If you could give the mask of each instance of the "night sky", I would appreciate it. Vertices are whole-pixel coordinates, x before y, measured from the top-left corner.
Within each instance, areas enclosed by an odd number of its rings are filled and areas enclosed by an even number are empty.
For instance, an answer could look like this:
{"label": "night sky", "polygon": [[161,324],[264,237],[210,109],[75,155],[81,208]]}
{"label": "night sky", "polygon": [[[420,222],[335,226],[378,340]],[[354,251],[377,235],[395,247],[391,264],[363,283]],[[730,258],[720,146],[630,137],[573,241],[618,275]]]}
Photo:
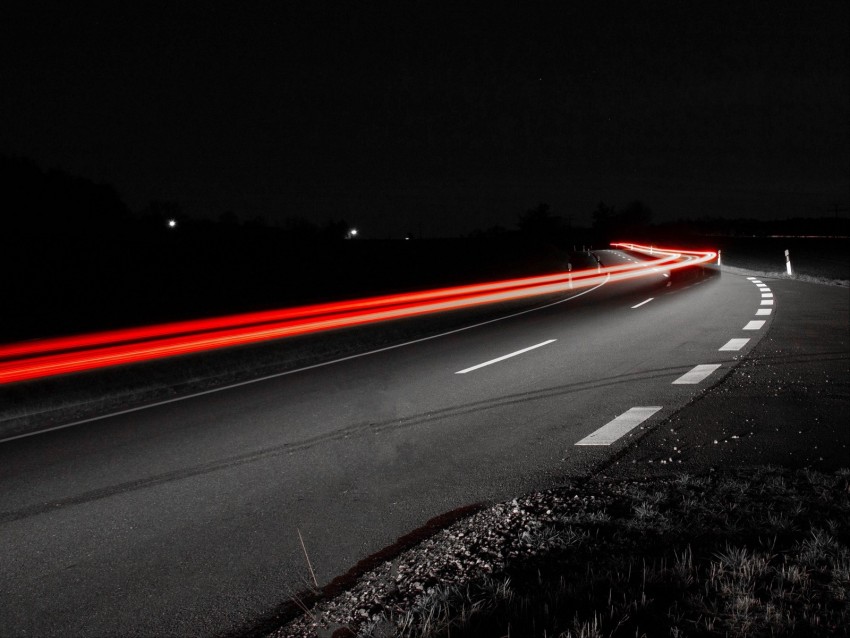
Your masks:
{"label": "night sky", "polygon": [[29,157],[45,168],[57,168],[115,186],[132,210],[140,211],[152,200],[176,200],[189,215],[215,218],[230,209],[244,220],[260,214],[272,222],[291,217],[347,219],[367,236],[390,237],[421,231],[427,236],[460,234],[498,224],[512,228],[518,214],[543,202],[581,226],[600,200],[618,206],[640,198],[653,210],[655,221],[702,216],[772,218],[824,216],[850,200],[850,2],[685,2],[616,4],[563,2],[546,11],[531,3],[499,4],[264,2],[109,2],[4,3],[0,16],[0,153]]}

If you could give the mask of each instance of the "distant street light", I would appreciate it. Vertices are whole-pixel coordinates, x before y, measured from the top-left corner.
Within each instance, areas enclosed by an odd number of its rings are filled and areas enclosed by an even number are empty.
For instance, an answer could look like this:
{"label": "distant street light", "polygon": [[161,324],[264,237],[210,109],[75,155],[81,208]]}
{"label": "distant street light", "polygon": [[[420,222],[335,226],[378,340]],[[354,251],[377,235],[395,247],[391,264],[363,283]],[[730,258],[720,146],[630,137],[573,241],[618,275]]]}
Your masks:
{"label": "distant street light", "polygon": [[346,236],[346,239],[352,239],[356,237],[358,233],[357,229],[353,228],[348,231],[348,232]]}
{"label": "distant street light", "polygon": [[168,227],[173,229],[174,228],[177,226],[177,221],[174,219],[172,218],[167,221],[167,223]]}

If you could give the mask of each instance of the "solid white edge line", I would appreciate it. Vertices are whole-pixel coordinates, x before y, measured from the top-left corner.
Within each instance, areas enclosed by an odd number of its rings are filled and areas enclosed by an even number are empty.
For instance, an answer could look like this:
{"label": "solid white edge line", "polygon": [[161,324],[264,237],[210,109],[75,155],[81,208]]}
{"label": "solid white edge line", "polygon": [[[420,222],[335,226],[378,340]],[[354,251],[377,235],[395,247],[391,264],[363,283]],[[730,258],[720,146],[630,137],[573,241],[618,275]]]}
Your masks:
{"label": "solid white edge line", "polygon": [[455,374],[464,374],[493,364],[519,355],[552,343],[556,341],[556,339],[550,339],[540,343],[490,360],[456,372]]}
{"label": "solid white edge line", "polygon": [[378,349],[333,360],[223,386],[128,409],[88,418],[62,425],[0,439],[0,444],[41,434],[73,427],[87,423],[119,416],[226,390],[265,381],[343,362],[443,337],[497,322],[509,319],[564,303],[594,291],[607,283],[610,279],[609,273],[603,281],[595,286],[571,296],[548,304],[445,332]]}
{"label": "solid white edge line", "polygon": [[719,351],[738,351],[742,349],[750,340],[749,338],[733,338],[720,348],[719,347]]}
{"label": "solid white edge line", "polygon": [[696,384],[702,381],[722,366],[719,364],[701,364],[696,366],[688,372],[671,383],[674,384]]}
{"label": "solid white edge line", "polygon": [[649,298],[642,302],[637,304],[637,305],[631,307],[631,309],[635,309],[640,307],[648,303],[654,299],[655,298]]}
{"label": "solid white edge line", "polygon": [[743,330],[758,330],[762,328],[766,322],[765,320],[751,320],[744,326]]}
{"label": "solid white edge line", "polygon": [[662,406],[648,406],[646,407],[633,407],[575,444],[577,446],[608,446],[623,436],[662,409]]}

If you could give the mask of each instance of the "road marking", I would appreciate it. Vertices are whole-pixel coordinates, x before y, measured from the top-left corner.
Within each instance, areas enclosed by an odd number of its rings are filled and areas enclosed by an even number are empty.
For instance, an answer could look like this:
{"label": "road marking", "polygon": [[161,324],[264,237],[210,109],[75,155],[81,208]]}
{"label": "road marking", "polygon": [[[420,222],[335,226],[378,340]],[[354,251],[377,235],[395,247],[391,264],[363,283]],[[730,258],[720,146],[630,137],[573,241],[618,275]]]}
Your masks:
{"label": "road marking", "polygon": [[654,299],[655,298],[650,298],[636,305],[631,307],[633,309],[639,308],[640,307],[648,303]]}
{"label": "road marking", "polygon": [[610,422],[576,443],[577,446],[606,446],[614,442],[660,410],[662,406],[651,406],[649,407],[633,407]]}
{"label": "road marking", "polygon": [[744,326],[743,330],[758,330],[762,328],[766,322],[763,320],[751,320]]}
{"label": "road marking", "polygon": [[757,309],[756,314],[758,316],[770,315],[772,313],[772,309],[767,308],[763,309],[759,308],[761,309]]}
{"label": "road marking", "polygon": [[462,370],[455,373],[456,374],[464,374],[519,355],[524,353],[541,347],[547,345],[556,341],[556,339],[551,339],[535,345],[502,356]]}
{"label": "road marking", "polygon": [[0,439],[1,444],[50,432],[74,427],[88,423],[103,420],[168,404],[187,400],[240,387],[329,366],[364,357],[440,338],[545,309],[567,302],[590,293],[600,288],[610,280],[610,273],[597,285],[560,300],[507,315],[440,333],[372,350],[273,374],[159,401],[153,403],[95,416],[48,428]]}
{"label": "road marking", "polygon": [[761,295],[762,298],[773,298],[774,296],[772,292],[762,292]]}
{"label": "road marking", "polygon": [[763,289],[769,289],[769,287],[765,284],[761,283],[757,283],[759,284],[756,284],[758,288]]}
{"label": "road marking", "polygon": [[748,343],[750,339],[748,338],[734,338],[729,341],[723,346],[718,351],[738,351],[744,347]]}
{"label": "road marking", "polygon": [[752,283],[756,284],[757,285],[764,285],[762,281],[758,279],[752,279]]}
{"label": "road marking", "polygon": [[747,278],[747,279],[753,281],[753,282],[758,281],[755,277],[750,277],[752,276],[748,277]]}
{"label": "road marking", "polygon": [[773,299],[762,299],[760,303],[760,305],[773,305],[774,302]]}
{"label": "road marking", "polygon": [[702,364],[696,366],[691,370],[672,382],[674,384],[696,384],[702,381],[719,368],[721,367],[721,364]]}

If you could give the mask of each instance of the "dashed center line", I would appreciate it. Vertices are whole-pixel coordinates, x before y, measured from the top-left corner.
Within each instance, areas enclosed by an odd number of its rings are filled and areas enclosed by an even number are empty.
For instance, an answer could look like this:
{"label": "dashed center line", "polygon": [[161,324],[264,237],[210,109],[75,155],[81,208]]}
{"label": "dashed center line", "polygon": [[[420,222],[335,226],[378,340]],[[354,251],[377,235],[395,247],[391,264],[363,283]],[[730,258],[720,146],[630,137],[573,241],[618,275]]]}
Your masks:
{"label": "dashed center line", "polygon": [[[602,427],[576,443],[577,446],[607,446],[623,436],[660,410],[661,406],[651,406],[647,407],[635,407],[620,415]],[[674,384],[698,384],[720,368],[722,364],[700,364],[672,382]],[[768,286],[754,277],[747,278],[759,288],[761,296],[760,305],[773,305],[773,294]],[[722,351],[740,351],[751,339],[747,338],[733,338],[718,349]],[[765,324],[766,320],[751,320],[744,326],[743,330],[760,330]],[[768,308],[759,308],[756,312],[756,316],[769,316],[773,311]],[[524,350],[460,372],[463,373],[525,351]],[[636,309],[650,302],[654,298],[650,298],[631,307]]]}
{"label": "dashed center line", "polygon": [[719,351],[739,351],[749,342],[750,338],[733,338],[720,348],[719,347]]}
{"label": "dashed center line", "polygon": [[691,370],[672,382],[674,384],[696,384],[702,381],[715,371],[721,367],[721,364],[702,364],[696,366]]}
{"label": "dashed center line", "polygon": [[457,372],[454,374],[464,374],[516,356],[543,346],[547,345],[556,341],[556,339],[551,339],[535,345],[513,352],[479,364],[470,367]]}
{"label": "dashed center line", "polygon": [[660,410],[663,406],[650,406],[646,407],[633,407],[575,444],[579,446],[606,446],[611,444]]}

